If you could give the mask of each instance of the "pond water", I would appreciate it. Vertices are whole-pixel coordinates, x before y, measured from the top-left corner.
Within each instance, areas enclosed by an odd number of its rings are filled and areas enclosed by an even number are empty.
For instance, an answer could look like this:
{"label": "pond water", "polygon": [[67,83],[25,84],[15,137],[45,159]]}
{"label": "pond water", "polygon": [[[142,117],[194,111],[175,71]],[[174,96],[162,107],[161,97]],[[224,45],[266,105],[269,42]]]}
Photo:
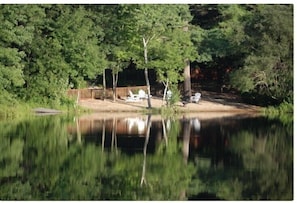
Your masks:
{"label": "pond water", "polygon": [[38,116],[19,121],[0,121],[0,200],[207,200],[293,200],[293,121],[286,122],[262,117],[254,117],[242,116],[207,119],[196,116],[187,116],[172,118],[164,118],[160,116],[138,115],[127,117],[110,117],[105,119],[90,115],[85,115],[80,117],[61,115],[50,116]]}

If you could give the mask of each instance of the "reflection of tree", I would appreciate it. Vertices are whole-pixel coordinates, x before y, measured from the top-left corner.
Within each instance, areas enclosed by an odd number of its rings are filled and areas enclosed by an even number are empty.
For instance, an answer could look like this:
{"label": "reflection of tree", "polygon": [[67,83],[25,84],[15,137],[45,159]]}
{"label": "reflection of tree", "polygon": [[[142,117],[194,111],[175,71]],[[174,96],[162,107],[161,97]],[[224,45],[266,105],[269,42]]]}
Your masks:
{"label": "reflection of tree", "polygon": [[102,147],[101,145],[102,149],[102,153],[104,150],[105,145],[104,147],[105,143],[105,127],[106,121],[104,117],[103,121],[102,128],[102,136],[101,134],[102,138],[102,141],[101,139]]}
{"label": "reflection of tree", "polygon": [[292,162],[293,158],[292,147],[292,138],[290,134],[286,134],[283,127],[273,124],[267,133],[267,129],[258,129],[256,132],[257,136],[250,132],[242,132],[231,140],[231,144],[237,152],[242,158],[244,167],[247,173],[251,173],[250,177],[253,181],[249,184],[244,185],[243,190],[243,198],[262,199],[292,199]]}
{"label": "reflection of tree", "polygon": [[[177,200],[181,198],[179,194],[187,188],[192,176],[194,169],[192,164],[184,165],[183,158],[179,144],[178,146],[177,138],[180,132],[180,123],[177,121],[173,121],[170,129],[168,133],[168,145],[166,149],[154,154],[147,154],[146,148],[148,144],[146,143],[150,142],[149,135],[147,135],[144,145],[143,155],[137,154],[129,156],[122,154],[111,161],[111,165],[108,176],[104,177],[104,197],[112,197],[113,200]],[[139,168],[142,168],[142,172],[139,172]],[[141,180],[141,184],[139,184],[139,179]]]}
{"label": "reflection of tree", "polygon": [[167,129],[165,123],[165,119],[163,118],[161,118],[162,126],[163,138],[164,136],[165,142],[165,143],[166,148],[168,144]]}
{"label": "reflection of tree", "polygon": [[105,162],[106,160],[101,150],[93,145],[88,145],[82,148],[78,146],[73,146],[69,153],[67,153],[66,160],[62,163],[60,165],[59,179],[54,186],[50,191],[52,199],[63,200],[90,200],[100,198],[102,189],[101,177],[105,175]]}
{"label": "reflection of tree", "polygon": [[[168,119],[161,118],[162,130],[164,141],[158,143],[157,152],[155,153],[159,153],[161,154],[165,152],[171,154],[180,152],[180,149],[178,141],[178,137],[181,132],[181,124],[178,119],[176,119],[170,118],[172,119],[166,118]],[[166,119],[166,123],[165,121]]]}
{"label": "reflection of tree", "polygon": [[10,121],[12,122],[0,122],[0,140],[1,138],[0,145],[0,199],[3,200],[12,199],[17,200],[21,200],[22,198],[27,199],[28,197],[28,192],[30,192],[30,186],[20,180],[23,174],[23,169],[20,167],[24,158],[23,159],[23,154],[24,142],[23,137],[20,132],[16,131],[18,123]]}
{"label": "reflection of tree", "polygon": [[276,121],[268,121],[264,119],[259,119],[253,122],[252,127],[245,122],[240,131],[229,136],[229,141],[228,146],[225,150],[227,155],[224,160],[225,163],[223,168],[219,168],[208,165],[201,166],[201,158],[196,164],[197,170],[197,174],[193,180],[191,193],[194,191],[193,188],[197,188],[195,194],[206,192],[210,194],[215,194],[220,198],[228,200],[259,200],[263,199],[274,200],[288,200],[292,199],[292,162],[293,158],[292,147],[292,131],[288,130],[289,128]]}
{"label": "reflection of tree", "polygon": [[184,159],[184,163],[187,163],[188,162],[189,152],[189,147],[190,135],[191,129],[190,120],[185,118],[183,118],[183,134],[182,132],[183,139],[183,143],[182,141],[183,145],[182,150]]}
{"label": "reflection of tree", "polygon": [[135,117],[137,118],[128,118],[124,120],[127,122],[128,128],[128,133],[143,134],[145,133],[145,129],[147,125],[147,123],[145,123],[145,120],[141,118]]}
{"label": "reflection of tree", "polygon": [[[83,142],[78,144],[74,143],[68,146],[64,139],[67,138],[67,132],[63,122],[58,118],[49,118],[36,122],[30,122],[27,127],[28,127],[26,138],[25,153],[25,173],[23,179],[27,181],[31,187],[30,194],[30,199],[37,200],[50,199],[58,199],[62,200],[73,199],[96,199],[100,194],[101,184],[100,179],[100,175],[103,175],[105,159],[101,149],[92,145],[82,145]],[[42,136],[39,132],[43,132]]]}
{"label": "reflection of tree", "polygon": [[113,118],[112,133],[111,148],[113,151],[114,147],[117,152],[117,136],[116,138],[117,134],[116,136],[117,130],[117,120],[114,116]]}
{"label": "reflection of tree", "polygon": [[145,174],[146,172],[146,162],[147,148],[150,134],[151,122],[151,115],[149,114],[148,116],[147,123],[146,136],[143,150],[143,154],[144,158],[143,159],[143,163],[142,172],[141,181],[140,185],[142,186],[144,182],[146,184]]}
{"label": "reflection of tree", "polygon": [[[68,136],[64,125],[67,121],[60,117],[45,117],[37,120],[26,121],[18,126],[14,126],[6,131],[3,130],[1,135],[3,140],[0,145],[7,152],[1,154],[3,160],[9,160],[9,156],[13,164],[9,165],[7,161],[5,166],[10,168],[8,169],[0,168],[2,177],[0,194],[1,199],[58,200],[105,200],[109,199],[130,200],[175,200],[179,198],[179,193],[188,185],[193,169],[190,165],[184,166],[182,155],[178,149],[177,138],[179,130],[174,126],[169,131],[168,147],[162,153],[152,154],[147,154],[150,133],[147,135],[144,147],[144,155],[136,154],[132,156],[112,151],[107,153],[101,149],[101,145],[97,146],[83,141],[84,136],[80,145],[76,142],[68,143],[67,140]],[[139,180],[143,177],[147,180],[147,184],[141,187]],[[138,170],[144,166],[144,173]],[[22,137],[11,137],[18,134],[22,135]],[[178,125],[178,121],[173,123]],[[7,171],[6,176],[4,171]]]}
{"label": "reflection of tree", "polygon": [[[153,156],[148,157],[149,163],[150,163],[147,167],[147,171],[146,176],[149,181],[149,187],[146,187],[146,196],[151,200],[174,200],[185,199],[185,196],[181,195],[181,193],[185,195],[184,190],[188,186],[193,169],[191,164],[185,166],[183,163],[184,161],[183,155],[180,152],[179,147],[177,144],[177,138],[180,132],[180,123],[175,121],[171,121],[171,127],[168,133],[168,144],[165,151],[160,151],[161,153],[156,154]],[[166,139],[165,141],[165,147],[166,145]]]}
{"label": "reflection of tree", "polygon": [[[14,149],[4,151],[10,154],[15,167],[15,171],[10,168],[11,174],[6,174],[6,180],[8,180],[3,182],[4,179],[0,178],[1,186],[0,199],[45,199],[48,195],[47,191],[51,189],[58,179],[60,163],[64,160],[64,156],[67,146],[67,136],[61,125],[64,118],[42,117],[34,119],[20,122],[16,125],[10,125],[12,129],[6,132],[0,131],[2,132],[1,139],[0,149],[3,149],[4,139],[6,137],[11,140],[8,144]],[[3,166],[9,166],[11,162],[6,159],[1,165],[0,174],[4,175],[3,170]]]}
{"label": "reflection of tree", "polygon": [[158,146],[163,149],[153,154],[147,152],[149,144],[153,140],[152,131],[148,134],[144,143],[143,154],[137,154],[130,155],[115,151],[101,150],[101,145],[85,142],[83,135],[81,145],[76,142],[67,143],[68,136],[65,125],[69,121],[64,117],[56,116],[54,117],[42,117],[11,124],[0,123],[0,134],[1,138],[0,147],[0,199],[5,200],[18,199],[29,200],[163,200],[177,200],[189,197],[193,194],[214,194],[219,198],[229,200],[264,199],[283,200],[292,199],[293,170],[292,126],[284,126],[276,121],[254,122],[252,127],[244,125],[240,131],[230,134],[226,127],[222,132],[229,135],[228,146],[224,149],[227,156],[225,155],[223,167],[216,167],[211,164],[211,155],[200,155],[198,160],[187,159],[187,163],[185,166],[183,151],[187,152],[184,143],[178,143],[178,136],[187,129],[177,120],[171,120],[170,128],[167,132],[167,147],[165,141]]}
{"label": "reflection of tree", "polygon": [[78,117],[75,117],[76,125],[77,138],[77,142],[80,143],[81,143],[81,133],[80,126],[80,122]]}
{"label": "reflection of tree", "polygon": [[52,189],[59,179],[59,175],[60,165],[65,161],[66,157],[66,153],[68,148],[67,143],[67,134],[62,117],[48,117],[38,120],[27,123],[27,127],[24,132],[26,136],[26,140],[24,152],[25,156],[25,176],[28,180],[31,186],[32,192],[31,191],[32,199],[37,198],[43,199],[48,197],[49,193]]}

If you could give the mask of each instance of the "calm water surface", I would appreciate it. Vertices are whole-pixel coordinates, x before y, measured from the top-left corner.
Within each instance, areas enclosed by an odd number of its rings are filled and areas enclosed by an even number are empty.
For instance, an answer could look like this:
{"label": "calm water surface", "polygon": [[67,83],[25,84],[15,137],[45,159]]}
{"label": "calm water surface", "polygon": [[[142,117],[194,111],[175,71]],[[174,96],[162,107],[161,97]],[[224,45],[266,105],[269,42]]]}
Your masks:
{"label": "calm water surface", "polygon": [[232,117],[206,120],[195,117],[164,118],[153,116],[144,115],[122,118],[101,119],[91,116],[76,117],[58,115],[54,116],[37,116],[23,121],[0,121],[0,200],[200,200],[210,199],[217,200],[293,200],[293,121],[283,122],[262,117]]}

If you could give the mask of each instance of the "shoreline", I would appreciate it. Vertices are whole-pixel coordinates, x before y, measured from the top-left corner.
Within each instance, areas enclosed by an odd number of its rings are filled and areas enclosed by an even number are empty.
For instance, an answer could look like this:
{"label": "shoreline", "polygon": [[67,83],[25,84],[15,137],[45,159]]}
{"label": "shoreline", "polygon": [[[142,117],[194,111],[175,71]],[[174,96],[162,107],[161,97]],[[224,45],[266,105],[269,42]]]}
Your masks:
{"label": "shoreline", "polygon": [[[247,115],[248,116],[256,116],[261,114],[261,107],[232,101],[232,102],[221,100],[212,100],[202,99],[197,103],[188,103],[185,107],[180,101],[174,105],[176,107],[178,115],[188,117],[194,115],[199,117],[202,119],[207,119],[224,117],[237,116]],[[143,100],[138,102],[124,102],[126,100],[118,99],[114,102],[108,99],[104,100],[90,99],[81,99],[78,104],[82,109],[90,110],[89,114],[99,117],[105,118],[112,117],[110,118],[128,116],[130,115],[133,116],[141,114],[145,114],[149,112],[147,108],[147,101]],[[162,110],[160,109],[164,107],[164,103],[161,98],[151,98],[152,109]]]}

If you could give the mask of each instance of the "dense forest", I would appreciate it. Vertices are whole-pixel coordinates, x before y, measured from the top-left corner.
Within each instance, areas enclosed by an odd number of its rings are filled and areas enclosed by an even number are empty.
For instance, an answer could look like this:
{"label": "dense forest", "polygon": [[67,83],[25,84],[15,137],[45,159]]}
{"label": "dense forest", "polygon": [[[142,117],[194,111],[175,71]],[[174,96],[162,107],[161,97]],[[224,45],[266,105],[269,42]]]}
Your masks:
{"label": "dense forest", "polygon": [[184,80],[184,71],[189,64],[220,71],[227,68],[232,71],[226,71],[222,83],[228,87],[233,88],[242,94],[250,97],[265,98],[277,104],[284,102],[293,103],[293,5],[237,5],[233,4],[219,5],[156,5],[152,4],[94,5],[0,5],[0,95],[0,105],[14,105],[19,102],[29,102],[56,105],[62,105],[67,102],[66,91],[71,88],[83,88],[96,81],[101,85],[102,81],[98,82],[97,77],[104,78],[106,73],[112,73],[114,87],[118,81],[118,73],[133,65],[141,71],[149,85],[149,69],[156,72],[156,82],[173,86]]}

